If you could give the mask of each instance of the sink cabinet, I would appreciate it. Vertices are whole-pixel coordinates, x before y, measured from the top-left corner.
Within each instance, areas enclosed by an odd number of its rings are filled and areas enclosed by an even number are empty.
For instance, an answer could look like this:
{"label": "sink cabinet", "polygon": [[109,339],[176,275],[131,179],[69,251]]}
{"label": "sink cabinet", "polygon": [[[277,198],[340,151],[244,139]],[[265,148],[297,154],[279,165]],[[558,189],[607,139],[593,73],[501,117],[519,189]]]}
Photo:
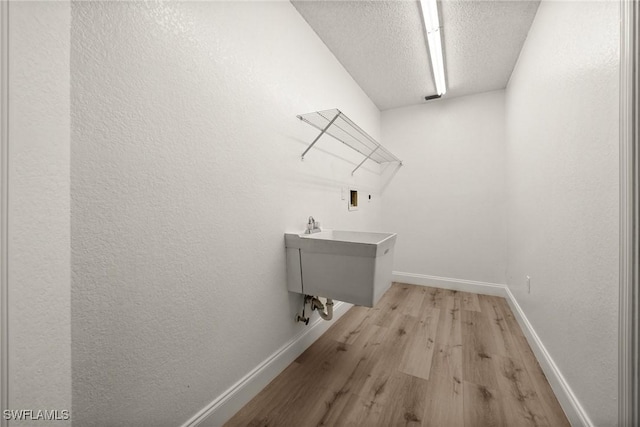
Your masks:
{"label": "sink cabinet", "polygon": [[313,234],[285,234],[287,273],[287,284],[289,291],[309,295],[320,296],[372,308],[390,286],[395,242],[397,237],[395,233],[381,233],[329,230]]}

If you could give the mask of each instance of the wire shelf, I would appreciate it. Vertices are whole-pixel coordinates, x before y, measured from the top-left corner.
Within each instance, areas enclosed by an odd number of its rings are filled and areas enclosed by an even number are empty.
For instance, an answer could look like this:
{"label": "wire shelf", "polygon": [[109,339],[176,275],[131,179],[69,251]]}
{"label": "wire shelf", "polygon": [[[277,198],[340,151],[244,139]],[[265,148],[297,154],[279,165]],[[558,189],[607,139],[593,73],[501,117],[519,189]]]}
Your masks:
{"label": "wire shelf", "polygon": [[372,160],[379,164],[391,162],[397,162],[402,164],[402,161],[390,152],[347,117],[344,113],[337,109],[331,109],[299,115],[297,117],[320,131],[320,133],[315,139],[307,148],[302,155],[303,160],[306,154],[320,138],[323,134],[327,134],[365,156],[365,159],[352,171],[352,175],[368,159]]}

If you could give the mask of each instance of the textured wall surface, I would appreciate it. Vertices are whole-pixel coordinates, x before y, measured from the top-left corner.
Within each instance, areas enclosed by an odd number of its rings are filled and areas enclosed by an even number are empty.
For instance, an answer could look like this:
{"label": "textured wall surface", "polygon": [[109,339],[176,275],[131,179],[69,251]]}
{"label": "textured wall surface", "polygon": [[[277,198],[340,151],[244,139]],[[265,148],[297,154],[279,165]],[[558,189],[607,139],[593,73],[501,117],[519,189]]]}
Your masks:
{"label": "textured wall surface", "polygon": [[[70,3],[61,2],[11,2],[9,10],[9,228],[9,404],[11,409],[71,410],[70,278],[69,171],[69,102]],[[33,425],[44,421],[12,422],[11,426]],[[55,425],[69,425],[69,422],[57,421]]]}
{"label": "textured wall surface", "polygon": [[[309,214],[330,227],[398,231],[395,270],[493,282],[506,281],[596,426],[616,425],[617,231],[618,9],[615,3],[543,2],[508,87],[505,108],[503,92],[494,92],[384,112],[383,140],[406,164],[390,179],[370,165],[349,176],[359,157],[331,139],[322,140],[301,163],[299,156],[316,132],[296,119],[295,114],[338,106],[376,138],[380,135],[380,113],[288,2],[250,3],[74,2],[22,2],[11,4],[10,65],[10,405],[15,408],[68,409],[73,392],[73,420],[78,425],[175,426],[185,421],[305,327],[291,322],[302,300],[286,291],[283,232],[299,230]],[[348,212],[339,188],[358,188],[365,203],[356,212]],[[532,294],[525,292],[524,275],[532,276]]]}
{"label": "textured wall surface", "polygon": [[404,165],[386,187],[383,194],[383,228],[399,233],[396,247],[396,259],[394,270],[398,271],[504,284],[506,263],[505,188],[505,171],[504,90],[432,102],[423,105],[385,111],[382,115],[383,142],[404,161]]}
{"label": "textured wall surface", "polygon": [[[616,425],[618,278],[618,80],[619,11],[617,2],[548,2],[543,0],[507,90],[508,240],[508,285],[595,425],[603,427]],[[531,276],[531,294],[526,293],[525,275]]]}
{"label": "textured wall surface", "polygon": [[[303,230],[307,216],[314,215],[325,227],[380,230],[379,169],[367,165],[352,178],[350,173],[361,157],[337,142],[323,138],[301,163],[300,154],[318,132],[296,119],[295,114],[338,107],[374,136],[379,136],[379,112],[289,2],[77,2],[72,4],[71,61],[72,66],[71,133],[72,323],[73,401],[74,419],[78,426],[176,426],[189,418],[306,327],[292,322],[302,298],[286,291],[284,232]],[[339,188],[351,185],[373,197],[354,212],[348,212]]]}

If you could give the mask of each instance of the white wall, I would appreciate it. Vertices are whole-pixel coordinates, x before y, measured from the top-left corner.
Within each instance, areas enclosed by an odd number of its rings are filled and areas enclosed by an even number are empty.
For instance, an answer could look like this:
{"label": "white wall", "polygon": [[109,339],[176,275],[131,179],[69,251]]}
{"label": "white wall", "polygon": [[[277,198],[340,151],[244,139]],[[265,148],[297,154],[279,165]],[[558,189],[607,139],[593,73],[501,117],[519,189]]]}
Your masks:
{"label": "white wall", "polygon": [[[8,140],[9,162],[8,250],[9,298],[9,409],[71,410],[70,282],[69,167],[70,121],[69,116],[70,106],[69,93],[70,3],[61,2],[11,2],[9,9],[9,136]],[[11,425],[33,425],[34,421],[17,422],[11,421]],[[57,425],[69,425],[69,422],[56,421]]]}
{"label": "white wall", "polygon": [[[10,405],[14,408],[67,409],[71,403],[70,353],[73,357],[73,420],[80,425],[176,425],[187,419],[305,327],[291,323],[301,299],[286,292],[282,232],[300,229],[310,213],[328,226],[356,229],[384,229],[399,232],[395,270],[448,277],[502,283],[507,266],[507,283],[596,426],[616,424],[617,228],[618,11],[615,3],[543,2],[506,93],[506,140],[503,91],[435,102],[383,113],[383,142],[406,163],[390,180],[369,166],[352,177],[348,174],[360,158],[327,138],[300,163],[299,156],[316,132],[296,120],[294,114],[338,106],[375,137],[380,136],[380,114],[289,3],[74,3],[54,2],[11,3],[10,136]],[[352,185],[374,196],[356,212],[347,212],[339,187]],[[71,171],[71,262],[69,251],[69,167]],[[525,293],[524,275],[532,275],[532,294]],[[69,108],[71,112],[71,156],[69,160]],[[505,183],[509,202],[505,219]],[[69,338],[70,308],[73,348]]]}
{"label": "white wall", "polygon": [[[618,256],[618,17],[618,2],[560,2],[542,1],[507,90],[508,240],[508,285],[594,424],[603,427],[616,425]],[[526,292],[525,275],[531,276],[531,295]]]}
{"label": "white wall", "polygon": [[383,228],[398,233],[394,271],[504,284],[506,263],[505,186],[505,157],[504,90],[446,100],[438,100],[415,106],[384,111],[382,115],[383,140],[385,145],[405,162],[388,183],[383,194]]}
{"label": "white wall", "polygon": [[[379,136],[379,112],[289,2],[75,2],[72,6],[71,100],[72,126],[71,172],[73,393],[74,422],[83,426],[180,425],[306,327],[292,321],[302,299],[286,290],[283,232],[301,230],[309,214],[328,227],[379,230],[381,223],[378,170],[369,166],[350,177],[350,173],[361,157],[334,141],[323,138],[302,163],[299,156],[318,132],[296,119],[295,114],[338,107],[374,136]],[[353,213],[340,198],[340,186],[351,184],[374,197]]]}

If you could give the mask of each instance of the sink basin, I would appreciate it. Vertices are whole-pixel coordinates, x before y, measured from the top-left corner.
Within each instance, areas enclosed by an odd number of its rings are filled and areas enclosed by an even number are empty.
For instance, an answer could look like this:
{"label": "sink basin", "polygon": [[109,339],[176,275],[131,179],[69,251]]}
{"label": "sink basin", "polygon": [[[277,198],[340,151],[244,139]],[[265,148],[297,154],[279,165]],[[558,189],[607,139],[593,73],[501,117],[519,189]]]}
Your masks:
{"label": "sink basin", "polygon": [[372,307],[390,286],[396,233],[365,232],[336,230],[326,230],[312,234],[285,234],[285,243],[287,255],[287,286],[290,291],[308,295],[321,296],[364,306]]}

